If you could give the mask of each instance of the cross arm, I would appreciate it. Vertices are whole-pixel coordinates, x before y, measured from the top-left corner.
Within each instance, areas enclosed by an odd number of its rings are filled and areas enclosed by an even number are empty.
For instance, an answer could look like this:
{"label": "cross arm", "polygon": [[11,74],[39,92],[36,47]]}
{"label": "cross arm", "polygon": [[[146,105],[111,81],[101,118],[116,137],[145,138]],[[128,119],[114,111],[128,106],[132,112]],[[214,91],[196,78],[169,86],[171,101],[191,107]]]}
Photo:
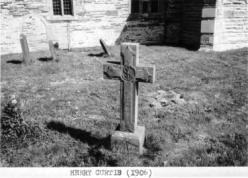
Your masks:
{"label": "cross arm", "polygon": [[[148,66],[142,66],[138,65],[140,66],[135,67],[136,73],[135,71],[136,75],[135,77],[137,82],[150,83],[154,83],[155,81],[155,67],[154,65]],[[105,63],[107,64],[103,64],[103,75],[104,79],[119,80],[121,80],[122,70],[122,66],[117,64],[111,63]]]}
{"label": "cross arm", "polygon": [[155,81],[155,70],[156,70],[154,65],[144,66],[140,66],[140,65],[136,67],[136,79],[138,82],[149,83],[154,83]]}
{"label": "cross arm", "polygon": [[103,64],[103,75],[104,79],[111,79],[120,80],[121,78],[122,69],[121,71],[121,65],[110,63],[105,63],[107,64]]}

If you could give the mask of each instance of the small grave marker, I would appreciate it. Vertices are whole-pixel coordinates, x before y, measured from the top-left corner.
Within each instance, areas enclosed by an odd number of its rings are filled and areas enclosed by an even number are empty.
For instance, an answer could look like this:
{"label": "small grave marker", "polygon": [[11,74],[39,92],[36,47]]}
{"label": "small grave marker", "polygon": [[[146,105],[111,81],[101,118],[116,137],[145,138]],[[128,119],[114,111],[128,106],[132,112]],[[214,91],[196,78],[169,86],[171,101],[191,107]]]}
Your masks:
{"label": "small grave marker", "polygon": [[135,43],[123,43],[121,46],[121,59],[122,57],[121,65],[113,64],[108,63],[103,65],[104,79],[111,79],[120,80],[121,85],[120,90],[120,103],[121,101],[120,112],[121,121],[120,126],[120,131],[116,131],[112,134],[111,139],[111,147],[115,150],[120,150],[129,152],[133,150],[134,152],[138,152],[139,154],[143,154],[143,145],[145,137],[145,127],[137,125],[138,117],[138,98],[139,82],[148,83],[153,83],[155,80],[155,66],[143,66],[139,65],[139,44]]}
{"label": "small grave marker", "polygon": [[103,47],[104,54],[108,55],[106,56],[111,56],[110,50],[109,49],[105,42],[101,39],[100,38],[100,42],[102,49]]}
{"label": "small grave marker", "polygon": [[20,40],[22,51],[23,57],[23,61],[25,64],[29,62],[30,60],[30,56],[29,49],[26,36],[23,34],[20,35]]}
{"label": "small grave marker", "polygon": [[54,45],[52,41],[53,40],[49,40],[49,48],[51,56],[53,60],[58,61],[58,57],[57,59],[56,53],[54,47]]}

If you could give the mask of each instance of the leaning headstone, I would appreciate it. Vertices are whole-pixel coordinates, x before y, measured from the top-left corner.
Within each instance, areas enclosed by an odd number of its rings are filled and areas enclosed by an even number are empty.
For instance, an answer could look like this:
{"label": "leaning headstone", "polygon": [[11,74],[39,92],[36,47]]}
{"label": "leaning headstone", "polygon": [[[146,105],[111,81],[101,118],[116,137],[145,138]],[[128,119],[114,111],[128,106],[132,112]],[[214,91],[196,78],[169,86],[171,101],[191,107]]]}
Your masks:
{"label": "leaning headstone", "polygon": [[111,136],[111,147],[114,151],[118,152],[133,153],[143,154],[143,147],[145,136],[145,127],[137,125],[138,119],[138,94],[139,82],[148,83],[153,83],[155,80],[155,66],[143,66],[139,65],[139,44],[135,43],[123,43],[121,46],[121,59],[122,57],[121,65],[111,63],[103,65],[104,77],[106,79],[120,80],[121,85],[120,90],[120,100],[121,104],[120,109],[120,119],[121,117],[120,126],[120,130],[114,132]]}
{"label": "leaning headstone", "polygon": [[111,56],[110,50],[109,49],[105,42],[101,39],[100,38],[100,43],[105,55],[110,56]]}
{"label": "leaning headstone", "polygon": [[20,35],[20,40],[22,51],[23,57],[23,61],[25,64],[29,62],[30,60],[30,56],[29,49],[26,36],[23,34]]}
{"label": "leaning headstone", "polygon": [[56,55],[56,52],[55,51],[53,42],[50,40],[49,41],[49,48],[51,56],[52,59],[56,61],[58,61],[58,59]]}

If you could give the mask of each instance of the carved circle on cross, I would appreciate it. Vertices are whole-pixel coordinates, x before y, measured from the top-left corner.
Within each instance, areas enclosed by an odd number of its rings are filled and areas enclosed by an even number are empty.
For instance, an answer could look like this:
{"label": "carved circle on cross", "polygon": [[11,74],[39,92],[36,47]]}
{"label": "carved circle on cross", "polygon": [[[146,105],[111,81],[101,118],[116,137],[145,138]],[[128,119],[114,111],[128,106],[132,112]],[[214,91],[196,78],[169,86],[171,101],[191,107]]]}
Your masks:
{"label": "carved circle on cross", "polygon": [[122,73],[121,78],[123,81],[135,82],[136,80],[136,71],[134,67],[127,65],[123,65],[122,69]]}

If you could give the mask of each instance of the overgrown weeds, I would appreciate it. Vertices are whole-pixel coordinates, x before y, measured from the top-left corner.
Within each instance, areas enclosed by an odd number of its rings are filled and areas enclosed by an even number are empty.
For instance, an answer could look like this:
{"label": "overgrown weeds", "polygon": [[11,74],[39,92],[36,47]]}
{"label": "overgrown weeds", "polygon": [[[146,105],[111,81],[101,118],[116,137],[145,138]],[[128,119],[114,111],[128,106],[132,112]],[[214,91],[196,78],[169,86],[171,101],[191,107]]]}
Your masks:
{"label": "overgrown weeds", "polygon": [[9,147],[11,143],[12,144],[18,142],[23,143],[28,140],[32,139],[33,140],[40,137],[42,133],[42,131],[38,124],[27,122],[23,119],[22,112],[20,104],[20,99],[18,99],[13,95],[12,95],[7,102],[7,103],[3,105],[1,116],[1,133],[2,149],[5,147]]}

